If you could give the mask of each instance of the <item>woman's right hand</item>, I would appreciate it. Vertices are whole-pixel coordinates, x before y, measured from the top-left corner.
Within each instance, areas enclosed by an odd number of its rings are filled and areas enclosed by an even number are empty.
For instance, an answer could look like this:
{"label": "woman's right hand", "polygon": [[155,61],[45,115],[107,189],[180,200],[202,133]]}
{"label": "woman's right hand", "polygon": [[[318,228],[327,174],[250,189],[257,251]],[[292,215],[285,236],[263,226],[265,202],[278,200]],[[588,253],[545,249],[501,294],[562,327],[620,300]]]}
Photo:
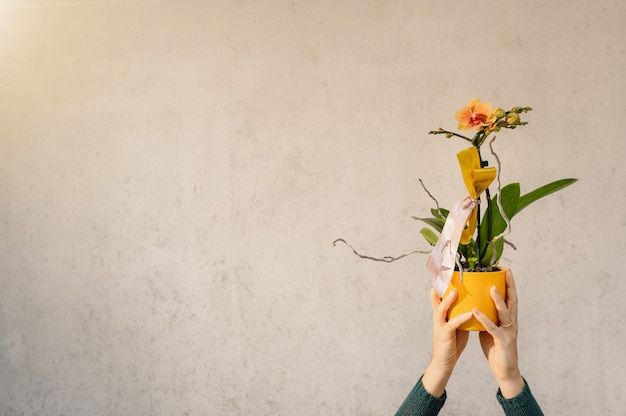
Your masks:
{"label": "woman's right hand", "polygon": [[433,312],[433,351],[431,361],[422,378],[422,383],[427,392],[436,397],[440,397],[444,394],[445,387],[452,373],[454,367],[466,345],[468,340],[469,332],[457,329],[461,324],[471,319],[473,313],[469,312],[458,316],[447,322],[447,316],[449,308],[456,299],[458,295],[455,289],[443,299],[439,299],[436,289],[432,289],[430,295]]}

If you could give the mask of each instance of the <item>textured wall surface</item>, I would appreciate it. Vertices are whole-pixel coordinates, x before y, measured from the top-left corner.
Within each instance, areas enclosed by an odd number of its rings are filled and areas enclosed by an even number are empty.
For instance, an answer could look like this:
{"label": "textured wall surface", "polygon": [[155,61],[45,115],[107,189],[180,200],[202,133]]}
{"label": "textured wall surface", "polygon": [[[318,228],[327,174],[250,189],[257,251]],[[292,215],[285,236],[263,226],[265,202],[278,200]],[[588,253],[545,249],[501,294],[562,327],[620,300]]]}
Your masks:
{"label": "textured wall surface", "polygon": [[[560,177],[580,177],[578,184],[533,206],[515,219],[510,237],[519,250],[506,252],[503,262],[514,270],[520,294],[520,365],[546,415],[623,414],[626,405],[625,302],[626,165],[623,121],[626,117],[626,3],[621,0],[493,2],[440,1],[168,0],[1,0],[0,9],[0,415],[391,415],[428,364],[431,347],[428,291],[431,278],[421,254],[388,265],[359,259],[345,246],[332,247],[331,241],[341,236],[369,255],[394,255],[427,247],[412,216],[426,214],[432,203],[417,183],[420,177],[447,207],[465,194],[454,154],[466,143],[426,134],[435,127],[455,128],[454,112],[474,96],[503,107],[532,105],[526,128],[500,133],[497,143],[504,182],[521,181],[523,192]],[[451,380],[443,415],[500,415],[495,384],[474,334]]]}

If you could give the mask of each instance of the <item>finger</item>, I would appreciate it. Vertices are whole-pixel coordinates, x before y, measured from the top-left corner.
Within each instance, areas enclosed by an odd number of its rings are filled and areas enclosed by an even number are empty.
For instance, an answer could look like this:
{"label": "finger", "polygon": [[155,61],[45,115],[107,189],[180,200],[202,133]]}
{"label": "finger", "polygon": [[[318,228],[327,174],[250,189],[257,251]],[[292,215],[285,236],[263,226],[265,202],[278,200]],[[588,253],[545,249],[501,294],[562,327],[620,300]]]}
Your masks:
{"label": "finger", "polygon": [[458,297],[458,293],[456,289],[454,289],[446,296],[442,299],[437,308],[436,314],[439,324],[445,324],[447,319],[448,311],[452,304]]}
{"label": "finger", "polygon": [[495,286],[490,287],[490,294],[495,306],[498,313],[499,322],[504,323],[508,326],[508,324],[512,322],[512,317],[508,308],[503,299],[501,295]]}
{"label": "finger", "polygon": [[485,315],[477,309],[475,307],[473,310],[473,315],[485,328],[490,335],[495,336],[494,334],[496,333],[499,328]]}
{"label": "finger", "polygon": [[439,304],[441,301],[441,300],[438,295],[437,290],[434,288],[432,288],[430,292],[430,298],[433,311],[433,313],[435,313]]}
{"label": "finger", "polygon": [[449,329],[454,330],[458,330],[459,326],[471,319],[473,315],[472,312],[466,312],[466,313],[458,315],[455,317],[449,320],[447,326],[448,324]]}
{"label": "finger", "polygon": [[440,303],[441,303],[441,299],[439,297],[437,290],[433,288],[430,293],[430,297],[432,308],[432,317],[434,325],[437,326],[441,325],[440,320],[441,322],[441,318],[439,316],[438,308]]}
{"label": "finger", "polygon": [[506,296],[506,303],[510,313],[513,319],[517,320],[518,302],[518,298],[517,291],[514,278],[511,270],[507,270],[505,278],[506,282],[507,289]]}
{"label": "finger", "polygon": [[447,311],[442,314],[440,306],[443,300],[439,296],[437,290],[433,288],[430,294],[431,303],[433,311],[433,322],[435,326],[443,326],[446,322],[446,317]]}

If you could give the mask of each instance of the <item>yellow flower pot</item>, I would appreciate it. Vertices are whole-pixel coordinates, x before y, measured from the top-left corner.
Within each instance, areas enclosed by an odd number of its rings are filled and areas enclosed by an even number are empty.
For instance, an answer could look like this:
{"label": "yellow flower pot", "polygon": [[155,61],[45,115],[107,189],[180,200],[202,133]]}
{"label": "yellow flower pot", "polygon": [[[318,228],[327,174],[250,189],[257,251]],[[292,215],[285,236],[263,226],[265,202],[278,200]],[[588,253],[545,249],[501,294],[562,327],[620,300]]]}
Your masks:
{"label": "yellow flower pot", "polygon": [[[505,298],[506,286],[505,276],[506,274],[506,269],[502,269],[498,271],[486,272],[464,272],[462,282],[459,281],[460,277],[460,273],[456,270],[453,274],[451,282],[443,296],[445,297],[455,288],[458,292],[458,297],[449,310],[448,315],[448,320],[463,313],[472,311],[472,308],[476,308],[488,317],[493,322],[498,324],[499,320],[497,311],[490,295],[490,288],[495,285],[502,297]],[[471,331],[485,331],[484,327],[476,318],[472,317],[471,319],[460,326],[460,329]]]}

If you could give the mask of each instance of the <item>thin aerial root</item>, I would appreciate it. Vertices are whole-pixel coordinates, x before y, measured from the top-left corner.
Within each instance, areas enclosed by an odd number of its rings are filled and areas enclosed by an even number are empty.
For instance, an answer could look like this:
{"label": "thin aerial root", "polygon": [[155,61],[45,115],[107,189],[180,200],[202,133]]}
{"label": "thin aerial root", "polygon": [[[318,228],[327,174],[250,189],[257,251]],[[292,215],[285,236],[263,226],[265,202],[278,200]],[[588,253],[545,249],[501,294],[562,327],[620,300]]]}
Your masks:
{"label": "thin aerial root", "polygon": [[386,256],[380,258],[363,255],[357,252],[353,247],[353,246],[348,243],[343,239],[339,238],[333,242],[333,246],[336,246],[336,243],[341,242],[351,248],[354,254],[361,258],[374,261],[385,262],[390,263],[405,257],[409,255],[418,253],[421,254],[429,254],[429,251],[423,251],[415,250],[401,255],[396,257]]}
{"label": "thin aerial root", "polygon": [[434,202],[436,204],[437,210],[437,211],[442,218],[444,217],[444,216],[441,211],[438,201],[430,192],[426,187],[421,178],[420,177],[419,181],[422,186],[424,190],[428,195]]}
{"label": "thin aerial root", "polygon": [[500,176],[501,164],[500,160],[498,156],[493,149],[493,141],[497,138],[494,136],[489,142],[489,146],[491,153],[495,158],[498,166],[497,169],[497,190],[498,190],[496,202],[497,202],[497,206],[506,224],[505,230],[500,234],[496,236],[491,241],[494,242],[502,238],[507,235],[511,232],[511,225],[510,220],[506,214],[502,205],[501,200],[501,185]]}

